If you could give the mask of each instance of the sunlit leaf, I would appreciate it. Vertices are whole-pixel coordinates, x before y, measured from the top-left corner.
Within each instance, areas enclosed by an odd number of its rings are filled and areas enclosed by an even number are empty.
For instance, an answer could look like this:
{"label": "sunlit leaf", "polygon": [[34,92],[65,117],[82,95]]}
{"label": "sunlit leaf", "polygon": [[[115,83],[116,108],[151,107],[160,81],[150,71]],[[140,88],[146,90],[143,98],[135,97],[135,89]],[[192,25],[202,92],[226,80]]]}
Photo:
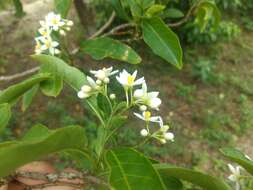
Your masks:
{"label": "sunlit leaf", "polygon": [[39,87],[39,85],[36,85],[29,90],[23,95],[22,104],[22,111],[25,111],[30,105],[31,104],[34,97],[38,91]]}
{"label": "sunlit leaf", "polygon": [[181,70],[182,66],[182,51],[179,40],[176,34],[168,27],[166,25],[161,19],[157,17],[154,17],[149,19],[145,19],[142,24],[143,34],[144,41],[146,42],[153,51],[153,52],[161,57]]}
{"label": "sunlit leaf", "polygon": [[7,103],[3,103],[5,104],[0,104],[0,133],[1,133],[8,123],[8,122],[11,117],[11,112],[10,105]]}
{"label": "sunlit leaf", "polygon": [[68,14],[70,8],[72,4],[72,1],[74,0],[54,0],[54,4],[56,12],[60,14],[63,18],[66,18]]}
{"label": "sunlit leaf", "polygon": [[103,37],[99,38],[86,41],[81,44],[81,50],[90,55],[95,59],[97,60],[101,60],[105,58],[110,58],[134,64],[137,64],[141,62],[141,59],[139,55],[130,47],[116,40],[106,37]]}

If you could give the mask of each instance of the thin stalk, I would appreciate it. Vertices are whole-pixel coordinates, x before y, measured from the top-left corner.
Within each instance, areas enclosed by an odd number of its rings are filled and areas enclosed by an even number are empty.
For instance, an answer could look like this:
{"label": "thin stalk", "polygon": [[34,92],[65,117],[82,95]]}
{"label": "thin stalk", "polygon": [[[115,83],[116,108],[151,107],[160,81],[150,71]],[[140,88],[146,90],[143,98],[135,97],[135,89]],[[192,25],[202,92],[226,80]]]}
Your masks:
{"label": "thin stalk", "polygon": [[105,127],[105,123],[100,114],[88,99],[87,102],[88,104],[94,112],[95,114],[98,118],[103,126]]}

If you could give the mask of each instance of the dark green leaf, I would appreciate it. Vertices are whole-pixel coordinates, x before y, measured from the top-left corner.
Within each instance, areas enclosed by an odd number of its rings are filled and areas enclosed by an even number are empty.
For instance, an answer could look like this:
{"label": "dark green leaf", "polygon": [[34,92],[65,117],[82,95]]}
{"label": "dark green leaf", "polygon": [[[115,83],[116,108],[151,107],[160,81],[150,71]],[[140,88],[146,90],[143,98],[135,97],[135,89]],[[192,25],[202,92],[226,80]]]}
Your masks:
{"label": "dark green leaf", "polygon": [[11,112],[10,105],[7,103],[3,103],[5,104],[0,104],[0,133],[1,133],[8,123],[10,118],[11,118]]}
{"label": "dark green leaf", "polygon": [[225,157],[226,157],[232,161],[235,162],[240,165],[252,175],[253,175],[253,161],[249,159],[241,152],[240,151],[233,148],[224,148],[222,149],[221,150],[221,151]]}
{"label": "dark green leaf", "polygon": [[[1,159],[0,166],[1,170],[0,171],[0,177],[6,176],[13,172],[17,168],[27,163],[40,159],[46,155],[54,153],[65,150],[78,150],[82,151],[86,144],[86,140],[84,130],[82,127],[76,126],[69,126],[71,127],[66,127],[51,131],[46,134],[44,128],[43,130],[45,134],[43,134],[38,139],[38,133],[42,131],[41,127],[36,127],[39,132],[35,130],[32,131],[28,137],[23,140],[19,141],[14,141],[0,144],[0,161]],[[35,137],[34,138],[30,135],[34,133]]]}
{"label": "dark green leaf", "polygon": [[100,94],[98,94],[97,99],[97,103],[98,107],[102,110],[105,116],[105,117],[109,115],[111,112],[110,104],[109,103],[107,99],[104,95]]}
{"label": "dark green leaf", "polygon": [[90,55],[95,59],[97,60],[101,60],[108,57],[114,59],[134,64],[137,64],[141,62],[141,59],[139,55],[130,47],[116,40],[106,37],[101,37],[103,38],[99,38],[91,40],[86,41],[81,44],[82,51]]}
{"label": "dark green leaf", "polygon": [[166,175],[170,177],[175,177],[192,183],[201,187],[206,190],[231,190],[231,188],[225,183],[221,180],[219,179],[203,173],[189,169],[173,166],[166,164],[154,164],[155,169],[158,170],[161,175],[164,176]]}
{"label": "dark green leaf", "polygon": [[33,55],[32,57],[37,61],[41,63],[41,72],[51,73],[54,78],[41,84],[42,91],[47,95],[50,96],[58,96],[62,88],[63,82],[64,81],[74,89],[77,91],[85,84],[87,83],[86,80],[86,76],[81,71],[74,67],[70,66],[67,64],[62,60],[56,57],[47,55]]}
{"label": "dark green leaf", "polygon": [[39,87],[39,85],[36,85],[29,90],[23,95],[22,104],[22,111],[26,111],[26,110],[30,105],[34,97],[38,91]]}
{"label": "dark green leaf", "polygon": [[0,104],[3,103],[12,103],[15,101],[26,92],[36,85],[42,82],[50,79],[50,74],[46,73],[42,73],[44,74],[39,74],[34,76],[31,78],[17,84],[11,86],[4,90],[0,92]]}
{"label": "dark green leaf", "polygon": [[144,156],[133,149],[127,148],[120,148],[118,149],[109,150],[106,154],[106,158],[108,165],[110,169],[110,176],[109,178],[111,186],[118,190],[166,190],[166,188],[162,181],[161,177],[153,167],[150,161]]}
{"label": "dark green leaf", "polygon": [[25,15],[24,11],[23,10],[23,6],[20,0],[13,0],[14,5],[15,7],[16,13],[15,14],[17,17],[21,17]]}
{"label": "dark green leaf", "polygon": [[169,28],[166,25],[161,19],[157,17],[154,17],[149,19],[145,19],[142,24],[143,34],[144,41],[148,44],[155,54],[159,55],[161,57],[181,70],[182,66],[182,51],[179,40],[176,34]]}
{"label": "dark green leaf", "polygon": [[63,18],[66,18],[67,16],[72,3],[72,0],[54,0],[54,4],[56,12],[60,14]]}
{"label": "dark green leaf", "polygon": [[126,10],[123,4],[122,5],[122,0],[111,0],[111,3],[117,15],[122,19],[126,20],[130,20],[130,19]]}

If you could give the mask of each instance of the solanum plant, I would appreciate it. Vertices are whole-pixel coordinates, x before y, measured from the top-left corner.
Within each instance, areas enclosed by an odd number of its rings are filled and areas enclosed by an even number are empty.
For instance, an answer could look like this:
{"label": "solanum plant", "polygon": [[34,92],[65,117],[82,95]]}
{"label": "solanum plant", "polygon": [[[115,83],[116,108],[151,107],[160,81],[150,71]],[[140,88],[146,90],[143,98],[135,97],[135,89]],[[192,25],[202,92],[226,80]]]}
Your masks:
{"label": "solanum plant", "polygon": [[[149,91],[144,77],[137,76],[137,70],[132,73],[125,70],[119,71],[109,67],[90,71],[90,75],[86,76],[82,71],[64,61],[66,49],[60,45],[61,36],[65,36],[74,24],[71,20],[67,20],[57,13],[50,12],[41,23],[35,38],[36,45],[35,52],[32,58],[41,64],[38,73],[31,77],[0,92],[0,131],[3,131],[11,117],[11,109],[22,96],[22,110],[27,110],[35,94],[41,89],[43,95],[57,97],[66,83],[74,90],[77,97],[87,103],[96,117],[96,136],[92,139],[88,138],[85,131],[85,126],[69,126],[51,130],[41,124],[37,124],[28,131],[20,140],[4,142],[0,144],[0,179],[0,183],[7,183],[11,176],[28,175],[18,172],[17,168],[33,161],[41,159],[46,156],[58,152],[65,153],[78,163],[81,174],[63,175],[72,179],[80,177],[86,184],[90,182],[98,189],[135,190],[178,190],[189,188],[183,181],[187,181],[203,189],[210,190],[231,190],[230,186],[221,179],[191,169],[175,166],[168,163],[161,163],[146,156],[138,151],[141,146],[154,140],[161,144],[172,143],[175,138],[168,125],[164,124],[159,112],[159,107],[162,103],[157,91]],[[155,53],[180,68],[182,64],[182,57],[180,45],[176,36],[164,23],[158,15],[165,9],[164,5],[157,4],[152,0],[141,1],[137,0],[112,1],[118,12],[119,16],[128,21],[127,26],[133,26],[136,37],[142,37]],[[90,54],[97,59],[108,57],[131,63],[139,63],[141,60],[138,54],[128,46],[116,40],[106,37],[96,37],[100,34],[89,40],[82,42],[81,50]],[[122,147],[115,139],[124,123],[128,121],[129,114],[144,121],[140,133],[140,141],[133,147]],[[250,158],[233,149],[222,149],[224,155],[239,164],[252,174],[253,168],[253,163]],[[237,190],[240,188],[241,175],[238,169],[228,165],[233,174],[228,178],[234,182]],[[199,15],[198,22],[206,19],[206,10],[209,16],[211,11],[207,11],[204,4],[213,7],[213,3],[206,1],[201,1],[200,5],[203,18]],[[43,176],[51,182],[57,181],[57,174]],[[120,91],[113,90],[112,80],[122,86]],[[60,7],[66,12],[64,4]]]}

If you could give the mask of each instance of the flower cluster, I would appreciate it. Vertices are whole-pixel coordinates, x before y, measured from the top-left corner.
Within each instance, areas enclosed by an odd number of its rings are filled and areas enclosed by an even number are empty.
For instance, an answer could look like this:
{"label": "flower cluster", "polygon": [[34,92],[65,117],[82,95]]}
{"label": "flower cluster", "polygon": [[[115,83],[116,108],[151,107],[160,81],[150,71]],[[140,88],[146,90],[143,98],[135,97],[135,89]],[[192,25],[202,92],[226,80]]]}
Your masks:
{"label": "flower cluster", "polygon": [[[140,132],[141,136],[154,138],[158,140],[163,144],[169,141],[174,141],[174,133],[168,132],[169,126],[163,124],[162,116],[152,116],[151,110],[157,111],[162,103],[160,98],[158,96],[160,92],[148,92],[147,85],[144,78],[145,77],[137,78],[137,71],[134,71],[132,74],[124,70],[116,77],[117,81],[121,84],[125,92],[126,102],[126,110],[135,107],[137,105],[142,113],[134,113],[134,115],[145,122],[145,127]],[[113,75],[117,74],[120,71],[116,70],[114,72],[112,67],[109,68],[105,68],[95,71],[93,70],[89,73],[93,74],[96,79],[87,76],[87,84],[83,85],[78,93],[78,97],[82,99],[91,97],[93,95],[100,93],[106,96],[110,99],[115,99],[116,95],[111,93],[108,97],[107,86],[111,79],[109,78]],[[159,125],[159,129],[154,131],[150,129],[151,122],[152,123]],[[134,89],[135,86],[141,86],[141,88]]]}
{"label": "flower cluster", "polygon": [[66,35],[66,31],[70,31],[70,27],[73,25],[73,21],[61,18],[61,15],[50,12],[45,18],[45,20],[39,22],[41,26],[38,30],[39,35],[35,39],[36,43],[35,52],[36,54],[47,53],[51,54],[52,55],[59,54],[60,50],[58,49],[59,43],[54,39],[57,34],[58,33],[62,35]]}

